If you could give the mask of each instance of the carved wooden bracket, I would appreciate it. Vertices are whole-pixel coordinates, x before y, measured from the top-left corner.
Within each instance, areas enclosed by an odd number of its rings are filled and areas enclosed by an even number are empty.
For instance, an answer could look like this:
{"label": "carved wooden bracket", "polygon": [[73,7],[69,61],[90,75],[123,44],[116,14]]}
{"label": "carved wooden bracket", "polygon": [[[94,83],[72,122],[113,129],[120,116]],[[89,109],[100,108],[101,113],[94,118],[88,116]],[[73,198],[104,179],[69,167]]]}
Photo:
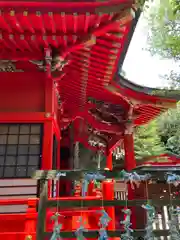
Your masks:
{"label": "carved wooden bracket", "polygon": [[0,60],[0,72],[23,72],[23,70],[21,69],[16,69],[16,67],[15,62],[17,61],[2,60]]}
{"label": "carved wooden bracket", "polygon": [[134,130],[134,126],[132,122],[128,122],[130,123],[126,123],[125,128],[125,134],[129,135],[133,134]]}

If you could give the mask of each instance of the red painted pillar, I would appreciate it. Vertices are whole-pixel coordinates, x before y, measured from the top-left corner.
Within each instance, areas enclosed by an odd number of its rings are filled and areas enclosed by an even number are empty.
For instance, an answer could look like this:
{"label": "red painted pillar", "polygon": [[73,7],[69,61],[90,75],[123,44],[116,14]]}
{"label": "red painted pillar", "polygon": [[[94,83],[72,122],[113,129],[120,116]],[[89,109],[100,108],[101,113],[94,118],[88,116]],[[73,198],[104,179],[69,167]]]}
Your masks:
{"label": "red painted pillar", "polygon": [[[104,181],[102,184],[103,199],[106,200],[114,200],[114,180],[111,179]],[[116,227],[115,216],[115,207],[105,207],[105,210],[108,214],[111,219],[107,228],[107,230],[111,231],[115,231]],[[117,239],[119,240],[120,238],[115,237],[113,238],[109,238],[109,240],[117,240]]]}
{"label": "red painted pillar", "polygon": [[[44,122],[43,141],[42,156],[42,160],[41,169],[46,170],[51,170],[52,168],[53,162],[52,164],[53,158],[53,138],[54,130],[53,121],[55,117],[55,112],[54,91],[55,91],[54,87],[54,83],[50,73],[50,64],[47,60],[47,74],[45,82],[45,113],[46,121]],[[48,195],[50,198],[51,194],[51,183],[49,180],[48,189]],[[50,54],[51,54],[47,49],[46,54],[47,59],[50,58]]]}
{"label": "red painted pillar", "polygon": [[92,196],[96,195],[95,190],[95,185],[93,181],[91,181],[88,186],[88,196]]}
{"label": "red painted pillar", "polygon": [[[114,200],[114,180],[108,179],[110,180],[107,180],[103,181],[102,185],[103,199],[106,200]],[[114,230],[115,228],[115,214],[114,207],[105,207],[105,209],[111,219],[112,219],[109,224],[107,229],[110,230]]]}
{"label": "red painted pillar", "polygon": [[125,169],[129,171],[136,167],[136,163],[134,151],[134,144],[133,133],[129,134],[125,133],[124,138],[124,142],[125,158]]}
{"label": "red painted pillar", "polygon": [[[125,159],[125,168],[128,172],[136,167],[136,163],[134,151],[134,147],[133,130],[133,126],[128,126],[125,132],[124,137],[124,141]],[[135,207],[133,207],[131,208],[132,212],[132,216],[131,218],[132,226],[135,230],[136,226],[136,214]],[[129,200],[133,200],[134,198],[134,191],[131,186],[132,185],[128,184],[128,198]]]}
{"label": "red painted pillar", "polygon": [[109,153],[108,157],[107,155],[106,167],[107,169],[112,170],[113,168],[112,154],[113,153]]}
{"label": "red painted pillar", "polygon": [[[110,179],[106,179],[108,180],[103,181],[102,185],[102,189],[103,199],[106,200],[114,200],[114,180]],[[107,229],[111,231],[115,230],[115,208],[113,207],[105,207],[105,210],[108,214],[111,219],[111,220],[107,228]],[[107,155],[106,169],[111,170],[113,169],[112,157],[112,153],[109,153],[108,157]]]}
{"label": "red painted pillar", "polygon": [[25,229],[24,228],[25,236],[25,240],[35,240],[36,238],[35,234],[36,230],[37,215],[36,206],[36,200],[35,200],[32,199],[28,201],[28,206],[26,214]]}

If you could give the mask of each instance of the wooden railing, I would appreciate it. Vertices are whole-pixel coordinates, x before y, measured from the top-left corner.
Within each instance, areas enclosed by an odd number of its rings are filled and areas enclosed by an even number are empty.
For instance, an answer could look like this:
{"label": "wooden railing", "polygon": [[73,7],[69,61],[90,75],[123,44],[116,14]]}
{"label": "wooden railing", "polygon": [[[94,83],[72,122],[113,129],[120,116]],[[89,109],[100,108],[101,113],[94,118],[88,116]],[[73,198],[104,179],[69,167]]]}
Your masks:
{"label": "wooden railing", "polygon": [[114,194],[114,198],[117,200],[126,200],[126,192],[122,191],[115,191]]}
{"label": "wooden railing", "polygon": [[13,213],[15,214],[9,213],[1,213],[0,216],[0,226],[1,224],[0,231],[0,239],[4,239],[9,240],[13,239],[14,240],[23,240],[27,239],[35,240],[36,238],[36,234],[37,214],[37,204],[39,200],[39,199],[34,198],[30,199],[6,199],[0,200],[0,207],[2,208],[6,206],[16,207],[19,206],[26,206],[26,210],[27,209],[25,213]]}
{"label": "wooden railing", "polygon": [[[22,199],[36,198],[37,196],[37,182],[36,180],[28,179],[0,179],[0,201],[2,201],[3,202],[6,198],[8,203],[9,202],[12,200],[13,203],[15,198],[17,201]],[[20,204],[20,201],[18,205],[12,204],[0,205],[0,214],[5,213],[26,213],[27,209],[27,205],[25,204]]]}

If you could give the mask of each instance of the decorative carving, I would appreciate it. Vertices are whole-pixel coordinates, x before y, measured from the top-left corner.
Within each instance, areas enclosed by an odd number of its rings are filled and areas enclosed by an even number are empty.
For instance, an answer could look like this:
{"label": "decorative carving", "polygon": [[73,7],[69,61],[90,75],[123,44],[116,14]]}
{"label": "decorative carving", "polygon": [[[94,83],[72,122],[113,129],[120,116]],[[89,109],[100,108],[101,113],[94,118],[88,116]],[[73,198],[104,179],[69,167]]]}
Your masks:
{"label": "decorative carving", "polygon": [[0,72],[23,72],[23,70],[21,69],[16,69],[15,61],[16,63],[17,61],[2,60],[0,60]]}
{"label": "decorative carving", "polygon": [[98,131],[92,128],[91,126],[87,125],[87,131],[89,135],[88,142],[91,146],[101,148],[106,148],[108,144],[108,138],[106,137],[107,136]]}
{"label": "decorative carving", "polygon": [[134,126],[132,122],[130,121],[126,123],[125,134],[129,135],[133,134],[134,128]]}
{"label": "decorative carving", "polygon": [[107,142],[101,137],[97,135],[93,134],[92,133],[89,137],[88,141],[91,146],[100,147],[100,148],[102,147],[106,148],[104,147],[107,147]]}
{"label": "decorative carving", "polygon": [[[54,72],[56,71],[61,72],[65,66],[69,63],[67,60],[63,60],[60,56],[56,56],[56,57],[52,59],[51,66],[51,71]],[[34,60],[31,60],[30,62],[36,65],[37,65],[40,70],[46,71],[45,61],[43,60],[38,61]]]}
{"label": "decorative carving", "polygon": [[69,61],[63,58],[60,53],[59,53],[57,49],[52,48],[51,50],[52,52],[52,57],[50,54],[49,56],[50,50],[48,51],[46,56],[45,56],[43,60],[30,60],[30,62],[36,65],[37,65],[38,68],[43,71],[46,71],[46,63],[48,62],[51,66],[51,72],[56,72],[54,71],[61,72],[66,65],[69,64]]}
{"label": "decorative carving", "polygon": [[109,113],[105,111],[98,109],[92,109],[90,110],[89,110],[92,115],[98,120],[109,125],[121,123],[119,122],[123,122],[121,117],[118,117],[111,113]]}
{"label": "decorative carving", "polygon": [[118,116],[122,116],[125,112],[121,105],[114,104],[107,102],[102,101],[94,99],[95,98],[88,98],[88,103],[92,103],[97,105],[97,109],[102,109],[107,112],[113,114],[117,115]]}
{"label": "decorative carving", "polygon": [[89,98],[88,102],[96,105],[96,108],[90,109],[89,111],[94,117],[100,121],[109,125],[116,125],[123,124],[125,121],[125,112],[123,108],[119,105],[115,105],[107,102],[99,101],[95,99],[91,98]]}

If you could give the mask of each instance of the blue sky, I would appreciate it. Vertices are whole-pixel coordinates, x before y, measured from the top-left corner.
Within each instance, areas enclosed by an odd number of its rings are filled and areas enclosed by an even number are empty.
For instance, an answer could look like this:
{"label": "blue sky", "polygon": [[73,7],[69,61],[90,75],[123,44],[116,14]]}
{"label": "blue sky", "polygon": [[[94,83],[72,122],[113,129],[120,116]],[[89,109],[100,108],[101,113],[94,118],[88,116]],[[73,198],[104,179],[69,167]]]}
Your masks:
{"label": "blue sky", "polygon": [[172,61],[170,60],[161,59],[157,56],[151,56],[151,55],[148,51],[144,50],[147,46],[147,40],[148,30],[146,20],[144,15],[142,14],[137,25],[136,29],[127,54],[123,65],[123,69],[126,73],[127,78],[133,82],[137,83],[138,84],[150,87],[158,87],[167,86],[167,81],[164,80],[159,76],[167,74],[173,69],[177,69],[177,65]]}

